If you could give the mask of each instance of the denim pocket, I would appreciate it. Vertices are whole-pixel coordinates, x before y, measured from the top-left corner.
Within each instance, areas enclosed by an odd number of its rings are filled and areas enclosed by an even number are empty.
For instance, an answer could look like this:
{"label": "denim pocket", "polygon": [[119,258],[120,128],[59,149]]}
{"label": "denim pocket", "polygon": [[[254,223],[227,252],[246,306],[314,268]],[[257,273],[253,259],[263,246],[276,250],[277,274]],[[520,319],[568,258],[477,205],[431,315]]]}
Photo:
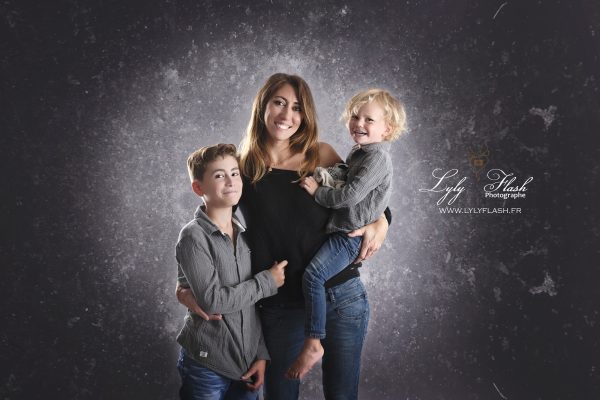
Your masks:
{"label": "denim pocket", "polygon": [[352,298],[348,299],[341,303],[336,307],[336,312],[339,317],[343,319],[353,319],[358,320],[363,318],[366,314],[368,309],[368,305],[366,296],[364,293]]}

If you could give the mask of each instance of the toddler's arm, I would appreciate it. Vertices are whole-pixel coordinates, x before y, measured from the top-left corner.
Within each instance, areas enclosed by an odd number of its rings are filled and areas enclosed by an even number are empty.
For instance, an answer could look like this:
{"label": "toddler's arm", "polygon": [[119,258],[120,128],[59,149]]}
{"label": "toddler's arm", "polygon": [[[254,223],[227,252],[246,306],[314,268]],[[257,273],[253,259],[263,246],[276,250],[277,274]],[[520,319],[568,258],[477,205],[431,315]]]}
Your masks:
{"label": "toddler's arm", "polygon": [[316,192],[319,187],[319,185],[316,181],[312,176],[301,179],[300,186],[304,189],[312,196],[314,196]]}
{"label": "toddler's arm", "polygon": [[346,182],[346,185],[340,188],[335,188],[320,186],[315,192],[315,199],[320,205],[334,209],[351,207],[356,205],[383,182],[386,177],[392,173],[392,168],[390,160],[382,153],[376,153],[365,162],[359,169],[352,179]]}

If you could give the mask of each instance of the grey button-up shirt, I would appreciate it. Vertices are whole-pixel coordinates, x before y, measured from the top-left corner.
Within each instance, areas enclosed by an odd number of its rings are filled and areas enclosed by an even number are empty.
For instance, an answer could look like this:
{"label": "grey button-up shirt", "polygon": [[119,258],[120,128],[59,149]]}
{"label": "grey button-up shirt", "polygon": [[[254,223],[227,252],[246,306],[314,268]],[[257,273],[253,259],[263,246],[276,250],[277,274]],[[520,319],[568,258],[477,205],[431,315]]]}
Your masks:
{"label": "grey button-up shirt", "polygon": [[327,233],[338,232],[350,232],[375,221],[382,215],[389,202],[392,184],[393,168],[389,152],[390,142],[386,141],[361,146],[355,145],[345,161],[348,165],[348,173],[345,185],[337,189],[329,187],[320,186],[315,193],[315,200],[322,206],[334,209],[326,228]]}
{"label": "grey button-up shirt", "polygon": [[270,360],[268,352],[264,343],[259,317],[254,305],[260,299],[277,293],[276,283],[270,272],[265,270],[252,277],[251,270],[250,251],[243,233],[245,229],[234,218],[235,249],[233,242],[229,236],[221,232],[200,207],[196,210],[195,218],[181,230],[176,248],[176,257],[178,264],[178,283],[182,286],[191,288],[200,307],[209,314],[223,314],[223,320],[206,321],[190,311],[186,315],[183,327],[177,338],[180,345],[187,351],[188,355],[205,367],[232,379],[239,380],[253,362],[259,359]]}

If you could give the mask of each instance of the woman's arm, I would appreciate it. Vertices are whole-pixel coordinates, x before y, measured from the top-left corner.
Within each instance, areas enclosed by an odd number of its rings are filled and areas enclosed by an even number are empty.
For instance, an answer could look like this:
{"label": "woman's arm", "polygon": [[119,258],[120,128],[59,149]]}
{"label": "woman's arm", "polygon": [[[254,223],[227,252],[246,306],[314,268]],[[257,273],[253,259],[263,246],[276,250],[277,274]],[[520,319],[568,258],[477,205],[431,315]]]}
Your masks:
{"label": "woman's arm", "polygon": [[332,146],[330,144],[323,142],[319,142],[319,166],[324,167],[330,167],[334,165],[343,161]]}
{"label": "woman's arm", "polygon": [[222,320],[222,314],[212,314],[210,315],[204,312],[200,306],[197,303],[192,291],[189,287],[183,287],[178,283],[176,287],[176,296],[179,302],[193,312],[205,320]]}
{"label": "woman's arm", "polygon": [[384,213],[379,219],[372,223],[349,233],[348,236],[353,237],[358,236],[362,236],[363,238],[360,252],[354,263],[358,263],[366,260],[379,250],[386,237],[389,226],[388,221]]}

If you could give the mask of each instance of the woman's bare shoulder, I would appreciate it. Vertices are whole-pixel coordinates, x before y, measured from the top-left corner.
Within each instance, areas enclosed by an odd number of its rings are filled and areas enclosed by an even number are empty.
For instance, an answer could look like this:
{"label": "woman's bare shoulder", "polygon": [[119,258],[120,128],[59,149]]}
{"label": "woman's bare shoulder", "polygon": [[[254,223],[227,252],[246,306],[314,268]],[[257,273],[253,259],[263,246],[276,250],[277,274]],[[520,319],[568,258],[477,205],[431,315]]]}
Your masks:
{"label": "woman's bare shoulder", "polygon": [[334,165],[335,163],[342,162],[342,160],[338,154],[335,150],[330,144],[323,142],[319,142],[319,162],[320,166],[326,167]]}

